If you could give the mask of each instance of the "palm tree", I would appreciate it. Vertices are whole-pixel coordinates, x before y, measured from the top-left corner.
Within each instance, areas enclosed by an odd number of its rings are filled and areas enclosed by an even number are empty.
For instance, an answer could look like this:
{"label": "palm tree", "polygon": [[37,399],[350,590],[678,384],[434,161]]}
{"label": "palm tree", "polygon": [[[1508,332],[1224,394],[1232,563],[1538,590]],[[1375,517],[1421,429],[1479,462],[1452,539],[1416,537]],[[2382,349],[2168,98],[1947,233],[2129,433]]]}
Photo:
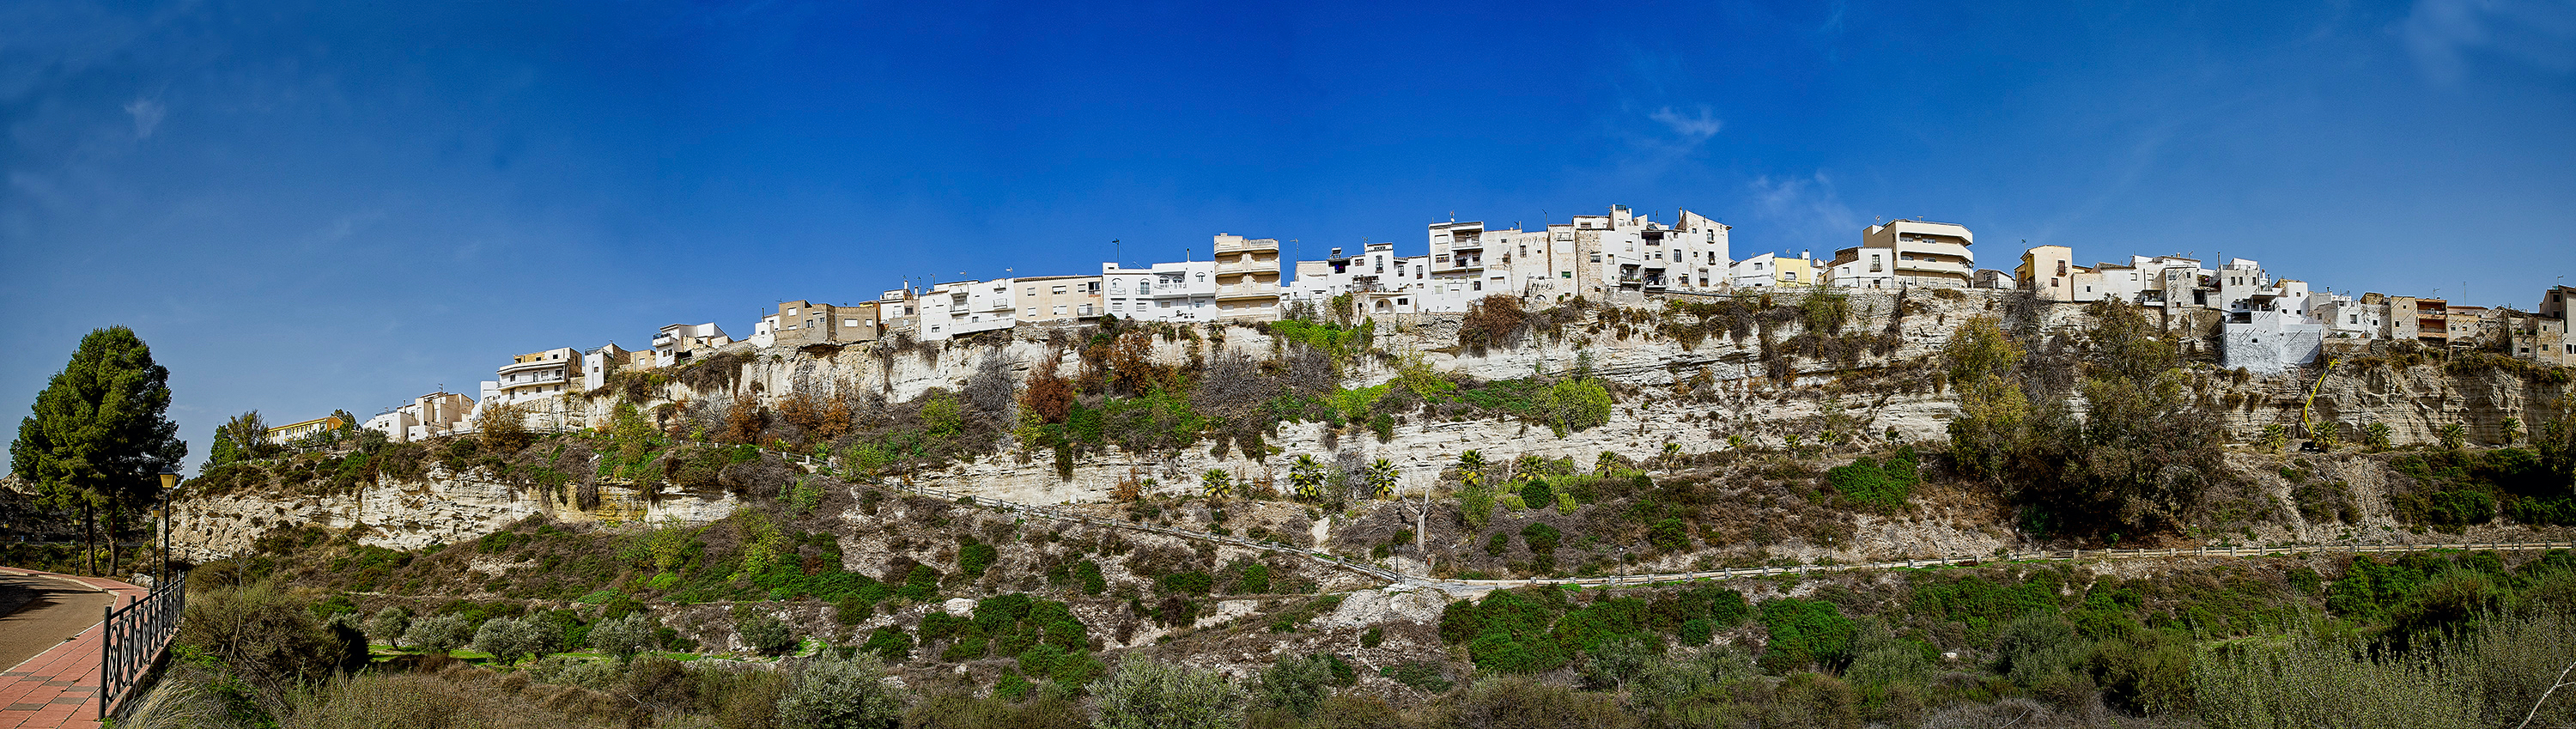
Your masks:
{"label": "palm tree", "polygon": [[1221,469],[1210,469],[1203,473],[1202,479],[1203,489],[1206,496],[1213,499],[1222,499],[1230,497],[1232,493],[1232,480],[1230,474]]}
{"label": "palm tree", "polygon": [[1368,489],[1369,497],[1373,499],[1388,499],[1393,497],[1395,487],[1398,481],[1398,469],[1388,458],[1377,458],[1368,466],[1363,479],[1364,486]]}
{"label": "palm tree", "polygon": [[1293,461],[1290,480],[1296,498],[1306,500],[1320,500],[1323,496],[1323,487],[1325,480],[1323,465],[1311,454],[1301,454]]}
{"label": "palm tree", "polygon": [[1470,487],[1479,486],[1484,479],[1485,461],[1479,450],[1469,449],[1461,452],[1455,468],[1463,485]]}

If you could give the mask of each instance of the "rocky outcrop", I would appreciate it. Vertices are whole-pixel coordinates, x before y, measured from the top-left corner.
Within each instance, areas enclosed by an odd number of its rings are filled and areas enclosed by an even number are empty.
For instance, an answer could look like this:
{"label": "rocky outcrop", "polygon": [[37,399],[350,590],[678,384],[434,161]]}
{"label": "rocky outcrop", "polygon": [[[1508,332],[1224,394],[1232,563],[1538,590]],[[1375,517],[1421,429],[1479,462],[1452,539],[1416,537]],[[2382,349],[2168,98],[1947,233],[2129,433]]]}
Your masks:
{"label": "rocky outcrop", "polygon": [[477,473],[460,474],[439,469],[416,481],[391,480],[334,494],[277,495],[273,493],[247,492],[189,499],[173,503],[173,547],[192,559],[214,559],[247,551],[254,541],[276,529],[309,525],[355,534],[361,543],[395,549],[409,549],[476,538],[514,522],[541,513],[565,522],[668,522],[703,523],[728,516],[738,504],[730,493],[664,492],[651,498],[629,487],[601,483],[598,505],[589,509],[518,486],[483,478]]}

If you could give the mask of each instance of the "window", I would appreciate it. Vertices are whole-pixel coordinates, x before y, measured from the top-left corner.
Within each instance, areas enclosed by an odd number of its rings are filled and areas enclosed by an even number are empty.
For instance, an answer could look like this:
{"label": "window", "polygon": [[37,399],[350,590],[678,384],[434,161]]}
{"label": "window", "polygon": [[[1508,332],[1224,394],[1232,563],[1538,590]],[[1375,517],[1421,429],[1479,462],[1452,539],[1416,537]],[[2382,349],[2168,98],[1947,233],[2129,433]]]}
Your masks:
{"label": "window", "polygon": [[1601,263],[1601,254],[1597,252],[1590,254],[1590,263]]}
{"label": "window", "polygon": [[1061,316],[1068,313],[1068,307],[1063,305],[1057,305],[1052,308],[1052,314]]}
{"label": "window", "polygon": [[798,309],[791,307],[784,314],[791,316],[798,314]]}
{"label": "window", "polygon": [[1055,295],[1062,295],[1067,293],[1067,287],[1062,285],[1058,285],[1051,288],[1051,293]]}
{"label": "window", "polygon": [[859,326],[859,320],[854,318],[844,319],[842,326],[847,327],[855,327]]}
{"label": "window", "polygon": [[[1036,287],[1029,287],[1024,290],[1024,295],[1029,296],[1036,296]],[[1061,294],[1061,291],[1057,292]]]}
{"label": "window", "polygon": [[1881,261],[1881,257],[1877,254],[1872,254],[1870,258],[1870,266],[1869,271],[1874,273],[1883,271],[1883,265]]}

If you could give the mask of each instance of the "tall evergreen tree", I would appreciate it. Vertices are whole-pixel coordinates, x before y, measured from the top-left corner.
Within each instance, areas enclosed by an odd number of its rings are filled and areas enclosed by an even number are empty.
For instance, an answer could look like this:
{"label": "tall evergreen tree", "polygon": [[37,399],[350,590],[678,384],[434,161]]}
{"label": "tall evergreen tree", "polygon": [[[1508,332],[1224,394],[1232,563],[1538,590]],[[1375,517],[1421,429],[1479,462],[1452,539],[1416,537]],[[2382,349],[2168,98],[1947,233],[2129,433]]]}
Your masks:
{"label": "tall evergreen tree", "polygon": [[269,457],[277,447],[267,441],[267,426],[258,411],[253,410],[233,417],[217,428],[206,466],[211,467],[242,461]]}
{"label": "tall evergreen tree", "polygon": [[123,516],[154,500],[158,472],[179,465],[188,448],[177,434],[177,424],[164,416],[171,400],[167,369],[155,363],[146,344],[125,326],[95,330],[84,337],[68,364],[41,393],[10,447],[11,472],[39,489],[40,499],[48,505],[82,510],[86,539],[99,514],[106,515],[111,536]]}

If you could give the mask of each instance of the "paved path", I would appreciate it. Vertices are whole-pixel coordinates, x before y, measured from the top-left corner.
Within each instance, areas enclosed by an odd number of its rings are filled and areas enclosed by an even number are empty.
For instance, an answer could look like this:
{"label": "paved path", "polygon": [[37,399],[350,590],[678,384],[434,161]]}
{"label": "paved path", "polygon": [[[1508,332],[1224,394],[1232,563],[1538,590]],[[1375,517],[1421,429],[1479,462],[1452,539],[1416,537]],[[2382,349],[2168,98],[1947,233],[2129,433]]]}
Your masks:
{"label": "paved path", "polygon": [[121,606],[145,596],[145,589],[118,581],[0,567],[0,593],[21,592],[29,597],[21,609],[0,618],[0,663],[11,667],[0,673],[0,729],[54,729],[60,727],[95,727],[101,666],[101,609],[112,601]]}

